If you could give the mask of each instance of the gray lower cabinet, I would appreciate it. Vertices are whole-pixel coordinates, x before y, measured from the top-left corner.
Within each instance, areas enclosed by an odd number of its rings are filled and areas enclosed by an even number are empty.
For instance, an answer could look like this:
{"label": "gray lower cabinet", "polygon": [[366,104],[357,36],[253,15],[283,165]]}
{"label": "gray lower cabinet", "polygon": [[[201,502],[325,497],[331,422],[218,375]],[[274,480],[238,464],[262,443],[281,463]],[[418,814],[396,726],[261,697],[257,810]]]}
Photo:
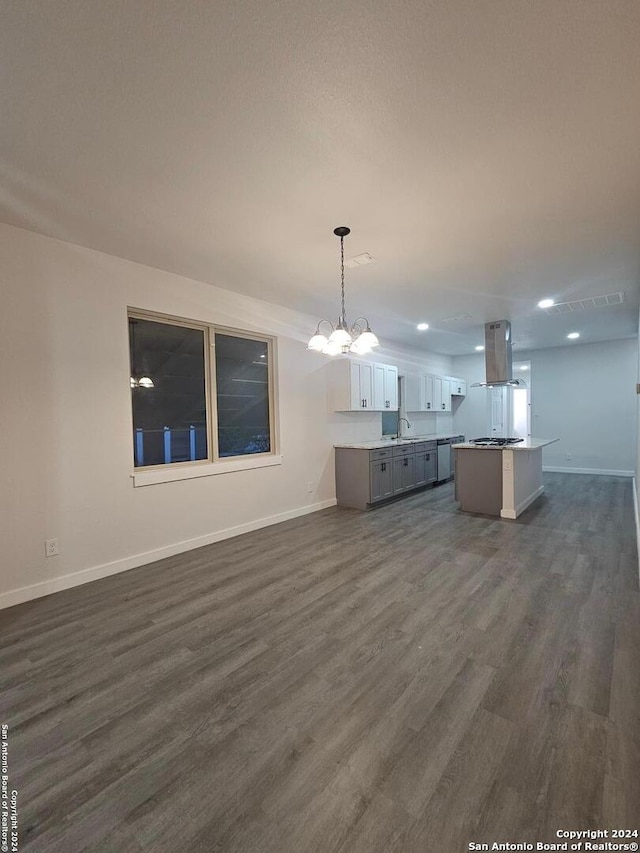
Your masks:
{"label": "gray lower cabinet", "polygon": [[401,457],[393,457],[393,494],[396,495],[400,493],[412,490],[416,486],[415,465],[415,454],[408,454]]}
{"label": "gray lower cabinet", "polygon": [[437,446],[433,443],[425,443],[425,445],[417,445],[415,454],[416,466],[416,486],[419,487],[431,484],[437,482]]}
{"label": "gray lower cabinet", "polygon": [[436,481],[436,452],[435,443],[426,442],[417,444],[409,444],[371,450],[356,448],[336,448],[336,488],[337,502],[339,506],[364,509],[395,496],[411,492]]}
{"label": "gray lower cabinet", "polygon": [[392,459],[385,461],[380,461],[370,462],[370,495],[369,502],[374,503],[388,498],[394,495],[393,480],[393,474]]}

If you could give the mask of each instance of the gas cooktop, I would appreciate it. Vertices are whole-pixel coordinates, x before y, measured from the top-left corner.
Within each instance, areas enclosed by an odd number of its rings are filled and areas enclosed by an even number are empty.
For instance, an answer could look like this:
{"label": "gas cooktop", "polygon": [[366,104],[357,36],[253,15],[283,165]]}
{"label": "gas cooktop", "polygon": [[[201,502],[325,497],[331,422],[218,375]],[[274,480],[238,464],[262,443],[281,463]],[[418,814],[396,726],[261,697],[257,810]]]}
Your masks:
{"label": "gas cooktop", "polygon": [[480,437],[482,438],[471,439],[469,443],[481,445],[498,446],[505,446],[522,442],[525,439],[517,437],[512,438],[492,437]]}

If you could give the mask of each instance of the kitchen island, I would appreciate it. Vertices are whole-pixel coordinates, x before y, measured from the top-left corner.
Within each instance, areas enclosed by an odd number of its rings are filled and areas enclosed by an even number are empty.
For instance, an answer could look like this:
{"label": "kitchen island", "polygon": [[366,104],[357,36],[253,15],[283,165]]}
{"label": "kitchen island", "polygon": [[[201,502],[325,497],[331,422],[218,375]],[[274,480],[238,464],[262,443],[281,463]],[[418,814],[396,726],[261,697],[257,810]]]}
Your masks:
{"label": "kitchen island", "polygon": [[462,511],[478,513],[516,520],[544,491],[542,476],[542,448],[560,439],[538,439],[530,438],[519,443],[506,446],[482,445],[466,442],[453,445],[452,450],[455,455],[455,495]]}

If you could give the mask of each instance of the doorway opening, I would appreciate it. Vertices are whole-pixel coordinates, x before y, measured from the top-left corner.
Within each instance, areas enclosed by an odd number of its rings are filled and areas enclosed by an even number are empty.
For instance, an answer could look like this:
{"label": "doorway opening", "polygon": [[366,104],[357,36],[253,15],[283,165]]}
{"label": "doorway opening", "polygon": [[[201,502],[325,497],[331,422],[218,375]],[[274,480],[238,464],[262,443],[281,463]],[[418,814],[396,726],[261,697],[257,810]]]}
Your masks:
{"label": "doorway opening", "polygon": [[531,437],[531,362],[513,362],[513,376],[519,380],[520,384],[511,388],[510,422],[511,428],[511,436],[526,439]]}
{"label": "doorway opening", "polygon": [[517,437],[525,439],[531,437],[531,363],[522,361],[513,363],[513,376],[519,380],[519,386],[508,386],[489,389],[488,404],[489,435],[493,437]]}

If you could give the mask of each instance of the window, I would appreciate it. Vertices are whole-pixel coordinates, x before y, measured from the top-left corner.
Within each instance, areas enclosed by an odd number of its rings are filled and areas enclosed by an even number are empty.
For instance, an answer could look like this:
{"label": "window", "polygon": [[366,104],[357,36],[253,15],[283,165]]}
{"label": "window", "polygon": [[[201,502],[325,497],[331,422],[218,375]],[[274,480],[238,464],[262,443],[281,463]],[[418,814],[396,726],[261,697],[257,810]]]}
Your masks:
{"label": "window", "polygon": [[215,345],[218,455],[222,457],[245,455],[252,453],[269,453],[271,449],[269,406],[269,372],[268,343],[264,341],[215,332]]}
{"label": "window", "polygon": [[134,464],[135,468],[204,461],[273,453],[273,339],[176,319],[150,317],[143,314],[129,313],[130,380],[132,400]]}
{"label": "window", "polygon": [[398,425],[399,411],[382,412],[382,436],[397,435],[399,434]]}

